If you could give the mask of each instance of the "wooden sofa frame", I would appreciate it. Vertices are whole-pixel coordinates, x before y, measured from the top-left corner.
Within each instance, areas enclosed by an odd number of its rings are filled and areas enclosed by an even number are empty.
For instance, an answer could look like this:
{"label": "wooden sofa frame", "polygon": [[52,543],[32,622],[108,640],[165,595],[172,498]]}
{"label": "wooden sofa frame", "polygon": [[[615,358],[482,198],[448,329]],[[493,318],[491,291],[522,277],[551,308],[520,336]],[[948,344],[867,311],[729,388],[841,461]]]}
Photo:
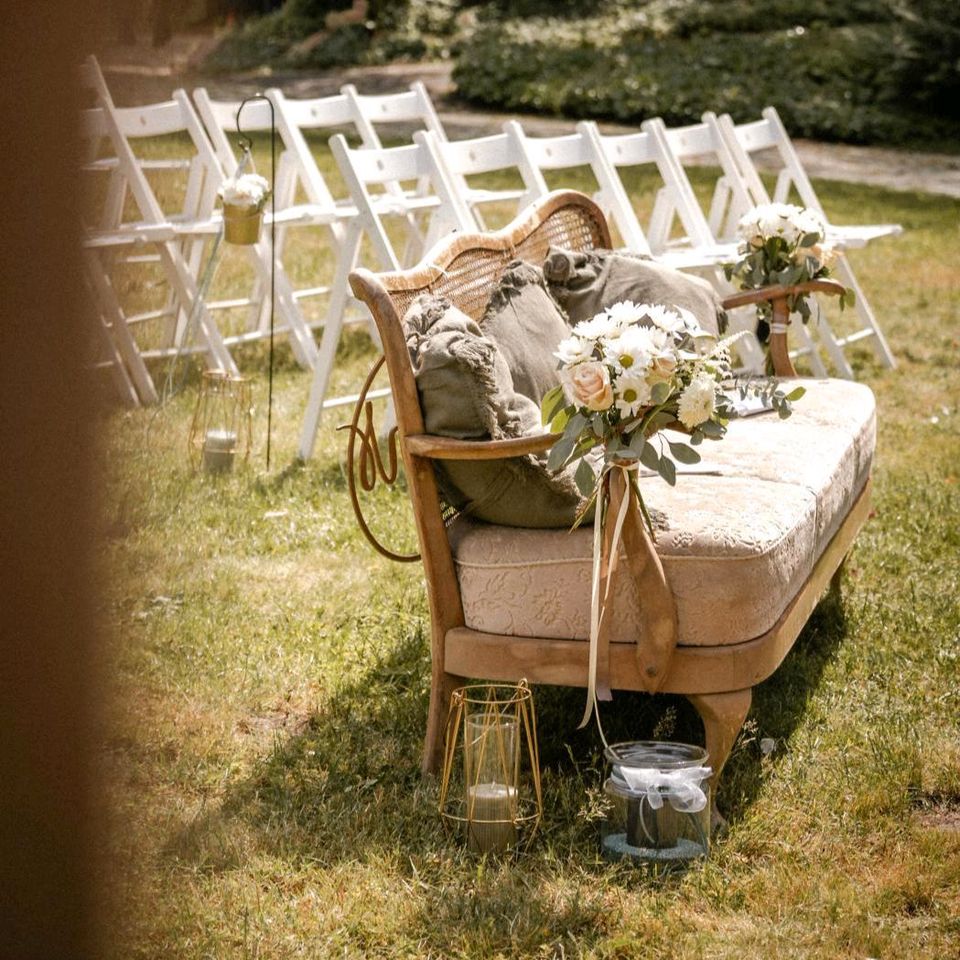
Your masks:
{"label": "wooden sofa frame", "polygon": [[[558,437],[551,434],[496,441],[466,441],[426,434],[401,318],[417,296],[426,291],[446,298],[474,319],[481,318],[494,285],[511,259],[541,263],[550,245],[579,250],[611,247],[610,234],[601,209],[586,196],[572,191],[554,191],[505,228],[496,233],[455,235],[434,246],[421,265],[404,271],[376,274],[360,268],[349,276],[353,293],[369,307],[380,331],[398,422],[390,437],[391,468],[384,470],[372,424],[371,403],[360,396],[350,434],[361,443],[361,485],[369,491],[376,481],[375,470],[389,483],[397,475],[393,438],[398,435],[423,560],[431,621],[432,683],[423,760],[424,773],[437,771],[451,691],[467,678],[586,687],[589,641],[503,636],[466,628],[459,587],[434,472],[433,460],[496,459],[546,451]],[[676,646],[656,691],[686,695],[702,719],[714,780],[718,779],[750,707],[752,688],[771,675],[785,658],[828,584],[837,587],[843,561],[870,510],[869,480],[801,588],[769,631],[746,642],[723,646]],[[789,320],[785,297],[798,292],[842,293],[843,287],[827,280],[799,286],[768,288],[727,297],[723,305],[733,307],[765,300],[774,303],[771,354],[778,377],[796,376],[787,352],[786,326]],[[609,678],[612,689],[651,691],[650,678],[643,678],[632,643],[609,645]],[[350,442],[348,473],[360,523],[378,550],[396,560],[417,560],[417,556],[400,556],[381,546],[369,533],[360,511],[353,476],[355,442]],[[661,578],[656,605],[676,610],[667,582]],[[364,409],[368,420],[365,431],[359,424]],[[660,569],[659,558],[648,558]]]}

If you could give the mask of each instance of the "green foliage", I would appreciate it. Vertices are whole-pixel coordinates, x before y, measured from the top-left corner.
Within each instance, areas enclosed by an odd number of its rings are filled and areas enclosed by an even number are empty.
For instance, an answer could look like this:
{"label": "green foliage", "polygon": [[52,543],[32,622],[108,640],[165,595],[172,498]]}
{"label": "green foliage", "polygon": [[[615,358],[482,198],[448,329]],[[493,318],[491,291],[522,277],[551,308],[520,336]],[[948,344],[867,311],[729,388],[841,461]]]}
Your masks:
{"label": "green foliage", "polygon": [[[212,71],[228,71],[248,69],[267,64],[283,68],[320,69],[364,63],[380,63],[401,60],[413,60],[443,55],[455,26],[456,0],[371,0],[364,23],[349,23],[325,32],[326,15],[351,7],[347,0],[287,0],[280,9],[265,16],[248,20],[224,38],[205,63],[205,68]],[[300,44],[308,38],[314,38],[305,50]]]}
{"label": "green foliage", "polygon": [[673,35],[682,37],[698,34],[730,33],[739,35],[765,32],[776,26],[786,27],[839,26],[886,22],[894,20],[890,0],[851,0],[841,3],[830,0],[729,0],[723,3],[711,2],[694,2],[666,3],[667,15]]}
{"label": "green foliage", "polygon": [[960,120],[960,5],[954,0],[903,0],[895,7],[902,24],[902,44],[896,66],[900,89],[932,111]]}
{"label": "green foliage", "polygon": [[[574,19],[516,19],[482,24],[462,46],[454,74],[460,94],[469,100],[506,109],[540,111],[575,117],[607,118],[634,124],[657,115],[672,125],[697,121],[704,111],[729,112],[738,120],[753,119],[769,104],[776,106],[792,134],[831,140],[916,144],[919,136],[931,143],[960,138],[960,126],[945,112],[939,116],[919,113],[919,107],[902,102],[897,72],[890,67],[899,58],[899,36],[884,3],[864,4],[862,20],[850,13],[851,25],[841,26],[818,17],[816,7],[808,11],[810,25],[778,16],[779,6],[676,3],[621,10],[617,15]],[[777,21],[788,25],[782,29],[769,28]]]}
{"label": "green foliage", "polygon": [[214,72],[247,69],[271,62],[282,61],[291,45],[308,36],[316,29],[316,21],[283,8],[261,17],[246,20],[225,37],[204,63],[205,68]]}

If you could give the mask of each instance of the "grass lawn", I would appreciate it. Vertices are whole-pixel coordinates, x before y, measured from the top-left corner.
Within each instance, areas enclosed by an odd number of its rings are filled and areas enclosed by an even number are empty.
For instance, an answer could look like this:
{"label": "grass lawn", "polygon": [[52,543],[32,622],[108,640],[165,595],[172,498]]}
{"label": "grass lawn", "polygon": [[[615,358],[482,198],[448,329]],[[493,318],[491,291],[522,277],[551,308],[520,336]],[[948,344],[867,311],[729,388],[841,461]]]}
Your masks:
{"label": "grass lawn", "polygon": [[[663,880],[600,860],[595,812],[604,770],[594,730],[576,732],[583,692],[537,687],[545,803],[544,828],[532,849],[517,863],[478,862],[447,839],[433,810],[438,788],[418,773],[429,683],[428,618],[419,565],[392,565],[370,550],[353,520],[343,474],[345,409],[325,417],[313,461],[294,463],[309,381],[281,347],[274,410],[274,465],[264,470],[266,367],[262,345],[238,353],[241,368],[256,376],[255,450],[248,466],[220,479],[193,473],[185,449],[197,380],[162,409],[107,414],[103,432],[103,619],[110,633],[112,692],[102,757],[112,807],[111,891],[118,958],[269,958],[310,957],[960,958],[960,332],[959,201],[826,182],[816,186],[836,222],[900,221],[907,233],[854,253],[851,258],[900,363],[896,371],[882,370],[866,348],[855,354],[857,377],[874,388],[880,406],[874,514],[849,559],[841,601],[823,601],[780,670],[755,692],[754,707],[725,772],[720,799],[731,825],[705,865]],[[696,741],[702,736],[693,709],[681,698],[619,694],[603,715],[610,734],[623,737],[661,736]],[[373,524],[403,546],[414,541],[403,491],[381,494],[373,504]],[[354,331],[341,343],[336,393],[357,385],[374,354],[362,331]],[[306,278],[330,268],[318,235],[291,244],[290,264]],[[124,296],[146,300],[156,292],[143,265],[125,272]],[[216,279],[225,286],[241,280],[244,265],[229,255]],[[649,210],[652,181],[628,184]],[[775,739],[775,751],[761,754],[760,738]]]}

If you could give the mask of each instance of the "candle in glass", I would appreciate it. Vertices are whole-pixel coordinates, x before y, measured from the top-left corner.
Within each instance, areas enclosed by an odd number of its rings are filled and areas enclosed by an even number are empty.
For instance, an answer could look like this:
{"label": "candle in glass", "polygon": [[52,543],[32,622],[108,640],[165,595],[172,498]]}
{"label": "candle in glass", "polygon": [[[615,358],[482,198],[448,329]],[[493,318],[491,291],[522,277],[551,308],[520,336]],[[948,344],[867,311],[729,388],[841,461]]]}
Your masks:
{"label": "candle in glass", "polygon": [[516,825],[517,807],[517,722],[496,711],[485,710],[466,719],[466,747],[465,756],[467,840],[469,850],[480,853],[503,852],[515,843],[517,835]]}
{"label": "candle in glass", "polygon": [[237,442],[237,436],[236,432],[223,429],[211,429],[206,432],[203,447],[203,465],[205,470],[209,472],[223,472],[232,468]]}

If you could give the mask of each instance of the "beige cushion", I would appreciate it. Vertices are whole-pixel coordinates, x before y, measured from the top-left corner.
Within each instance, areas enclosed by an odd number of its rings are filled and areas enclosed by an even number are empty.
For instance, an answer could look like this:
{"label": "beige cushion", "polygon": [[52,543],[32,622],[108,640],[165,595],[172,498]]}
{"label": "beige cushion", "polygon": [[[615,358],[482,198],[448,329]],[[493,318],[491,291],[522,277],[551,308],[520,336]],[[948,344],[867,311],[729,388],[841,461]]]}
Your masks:
{"label": "beige cushion", "polygon": [[[504,439],[542,433],[539,410],[534,401],[515,391],[510,370],[497,345],[482,333],[477,323],[444,299],[422,294],[411,306],[404,318],[405,334],[427,433],[463,439]],[[572,466],[555,475],[547,470],[545,454],[494,460],[438,460],[435,465],[444,497],[458,509],[495,524],[537,527],[569,527],[583,506],[583,499],[576,486]]]}
{"label": "beige cushion", "polygon": [[[838,380],[804,381],[808,393],[796,404],[794,417],[782,422],[770,413],[733,422],[725,440],[701,445],[705,464],[719,468],[720,476],[681,473],[674,489],[655,476],[639,481],[647,504],[664,512],[670,528],[659,533],[657,547],[678,606],[679,642],[683,645],[720,645],[744,642],[769,630],[801,587],[869,476],[875,440],[875,407],[872,392],[863,385]],[[590,527],[576,531],[512,529],[464,520],[454,525],[451,538],[468,627],[492,633],[563,639],[584,639],[588,636],[592,534]],[[619,582],[611,638],[612,642],[635,642],[638,600],[628,576]]]}
{"label": "beige cushion", "polygon": [[716,335],[726,328],[726,316],[717,293],[705,279],[678,271],[638,254],[605,250],[573,251],[551,246],[543,266],[543,273],[552,296],[565,311],[571,324],[590,318],[617,302],[631,300],[636,303],[664,304],[689,310],[703,329]]}
{"label": "beige cushion", "polygon": [[560,341],[569,336],[569,327],[563,314],[549,293],[541,269],[522,261],[514,261],[508,265],[494,290],[480,323],[484,335],[496,343],[510,370],[515,390],[539,405],[544,395],[560,383],[557,360],[554,353]]}

